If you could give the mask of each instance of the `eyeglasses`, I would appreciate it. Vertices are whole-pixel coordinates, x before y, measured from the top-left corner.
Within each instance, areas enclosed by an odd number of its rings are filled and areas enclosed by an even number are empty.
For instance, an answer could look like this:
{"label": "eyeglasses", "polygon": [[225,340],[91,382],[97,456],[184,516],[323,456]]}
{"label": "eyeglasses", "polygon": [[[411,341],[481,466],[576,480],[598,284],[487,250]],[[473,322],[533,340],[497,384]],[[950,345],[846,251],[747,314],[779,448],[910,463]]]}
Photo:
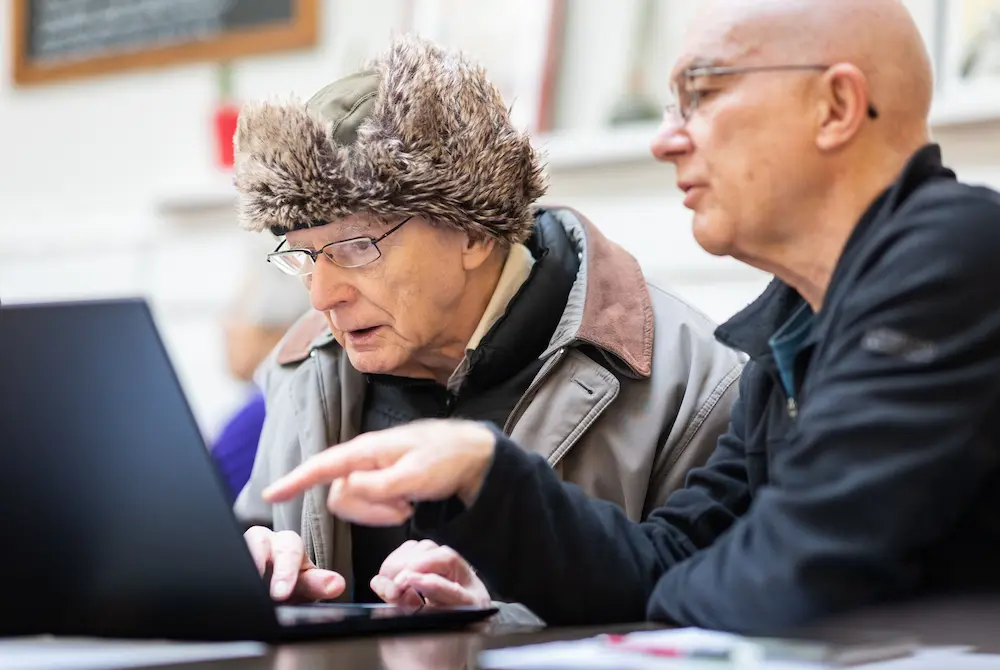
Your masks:
{"label": "eyeglasses", "polygon": [[[796,65],[751,66],[730,66],[700,67],[690,68],[682,72],[680,78],[688,82],[699,77],[719,76],[776,71],[826,71],[830,66],[824,65]],[[702,98],[707,91],[689,90],[686,86],[682,87],[676,79],[671,85],[672,102],[664,107],[664,119],[671,119],[679,125],[686,123],[697,108]],[[869,104],[867,111],[868,118],[877,119],[879,115],[877,110],[873,105]]]}
{"label": "eyeglasses", "polygon": [[287,274],[302,277],[312,274],[317,260],[321,254],[336,265],[345,268],[355,268],[367,265],[379,259],[381,255],[378,244],[414,217],[410,216],[379,237],[358,237],[330,243],[315,251],[304,249],[280,250],[287,240],[283,240],[274,251],[267,256],[267,261],[275,265],[278,269]]}

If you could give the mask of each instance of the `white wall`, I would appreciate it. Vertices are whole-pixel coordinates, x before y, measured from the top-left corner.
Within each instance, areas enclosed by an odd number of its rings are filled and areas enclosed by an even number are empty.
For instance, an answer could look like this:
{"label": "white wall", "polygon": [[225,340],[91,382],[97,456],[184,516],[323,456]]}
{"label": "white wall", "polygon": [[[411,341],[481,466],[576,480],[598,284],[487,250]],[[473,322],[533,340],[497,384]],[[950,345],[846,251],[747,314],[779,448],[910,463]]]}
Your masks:
{"label": "white wall", "polygon": [[[229,177],[214,169],[210,117],[215,99],[215,75],[212,65],[199,64],[28,89],[14,88],[9,78],[9,30],[0,30],[0,198],[0,297],[4,302],[130,295],[149,296],[204,432],[213,433],[244,392],[225,372],[219,322],[240,278],[249,248],[259,251],[262,241],[237,230],[229,213],[193,220],[163,217],[159,209],[160,201],[205,185],[227,184]],[[236,75],[240,93],[248,99],[293,93],[305,97],[381,47],[397,24],[402,5],[394,0],[324,2],[320,46],[314,51],[248,59],[239,63]],[[0,3],[0,26],[9,25],[11,2]]]}
{"label": "white wall", "polygon": [[[6,301],[143,294],[151,300],[202,427],[212,434],[240,396],[241,388],[229,380],[224,368],[219,322],[251,250],[258,259],[264,240],[238,232],[231,216],[229,177],[214,170],[209,119],[214,101],[214,71],[210,65],[192,65],[31,89],[15,89],[5,75],[0,80],[0,297]],[[672,169],[652,162],[645,150],[648,127],[607,137],[600,131],[620,86],[629,22],[626,12],[636,0],[571,0],[564,69],[559,78],[559,124],[572,132],[542,143],[552,148],[552,187],[547,200],[576,205],[636,256],[656,281],[668,283],[713,318],[721,321],[754,297],[768,277],[728,260],[711,258],[692,241],[688,215],[674,192]],[[403,5],[396,0],[333,0],[324,3],[320,46],[315,51],[243,60],[237,68],[239,94],[248,99],[295,93],[305,97],[381,47],[401,21]],[[969,179],[1000,185],[1000,123],[940,132],[948,161]],[[657,66],[651,71],[654,81],[663,81],[694,3],[669,0],[669,12],[663,12]],[[0,30],[0,72],[9,73],[9,30]],[[10,2],[0,3],[0,26],[9,23]]]}

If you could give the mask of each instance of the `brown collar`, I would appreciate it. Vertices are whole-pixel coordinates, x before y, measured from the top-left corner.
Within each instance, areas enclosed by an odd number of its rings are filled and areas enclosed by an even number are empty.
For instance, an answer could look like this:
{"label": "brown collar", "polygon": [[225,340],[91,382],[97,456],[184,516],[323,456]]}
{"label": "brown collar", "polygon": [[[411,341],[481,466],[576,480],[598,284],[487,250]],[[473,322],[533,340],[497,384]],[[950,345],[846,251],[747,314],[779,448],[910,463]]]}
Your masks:
{"label": "brown collar", "polygon": [[[651,300],[645,278],[637,260],[620,246],[607,238],[584,216],[572,208],[558,207],[569,211],[585,226],[587,240],[587,284],[582,318],[574,339],[588,343],[614,355],[622,361],[639,377],[651,376],[654,321]],[[283,365],[299,362],[305,359],[321,337],[330,338],[328,323],[323,314],[314,311],[300,319],[292,328],[281,344],[276,357],[277,363]]]}
{"label": "brown collar", "polygon": [[323,313],[313,310],[298,320],[292,327],[279,346],[276,358],[277,364],[284,365],[299,362],[308,357],[317,339],[330,332],[327,321]]}
{"label": "brown collar", "polygon": [[651,299],[645,277],[637,260],[623,248],[603,235],[587,218],[573,208],[559,207],[570,211],[584,225],[587,237],[587,285],[583,313],[575,339],[587,342],[616,356],[631,368],[634,373],[642,377],[650,377],[652,370],[654,319]]}

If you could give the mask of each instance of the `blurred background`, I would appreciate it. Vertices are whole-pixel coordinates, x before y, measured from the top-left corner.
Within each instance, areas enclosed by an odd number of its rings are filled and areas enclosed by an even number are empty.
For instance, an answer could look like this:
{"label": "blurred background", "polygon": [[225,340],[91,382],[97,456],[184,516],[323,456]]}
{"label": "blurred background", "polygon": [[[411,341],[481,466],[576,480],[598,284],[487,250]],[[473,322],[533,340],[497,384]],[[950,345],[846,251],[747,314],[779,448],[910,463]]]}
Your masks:
{"label": "blurred background", "polygon": [[[654,162],[647,151],[668,87],[667,76],[696,2],[683,0],[7,0],[0,5],[0,294],[4,302],[144,295],[150,302],[204,433],[212,437],[248,395],[247,357],[281,330],[288,311],[299,309],[285,286],[260,287],[260,272],[275,272],[262,258],[274,243],[270,236],[242,233],[234,223],[230,142],[239,103],[265,97],[307,96],[381,50],[395,32],[416,31],[466,50],[481,60],[513,106],[516,122],[534,132],[538,146],[547,152],[551,188],[545,200],[575,206],[637,257],[654,283],[668,285],[719,322],[754,298],[770,278],[730,260],[710,257],[694,244],[671,168]],[[934,53],[938,92],[932,122],[947,161],[965,180],[1000,187],[1000,2],[992,0],[912,0],[909,4]]]}

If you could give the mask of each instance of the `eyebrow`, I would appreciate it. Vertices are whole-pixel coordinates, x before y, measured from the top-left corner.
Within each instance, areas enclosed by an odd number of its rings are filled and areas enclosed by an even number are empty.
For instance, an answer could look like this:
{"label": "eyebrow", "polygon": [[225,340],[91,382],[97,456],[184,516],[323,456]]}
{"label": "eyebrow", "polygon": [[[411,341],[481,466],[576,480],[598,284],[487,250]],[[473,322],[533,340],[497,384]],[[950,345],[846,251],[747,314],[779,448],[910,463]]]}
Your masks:
{"label": "eyebrow", "polygon": [[[345,235],[332,240],[325,241],[318,247],[321,248],[330,244],[349,241],[355,239],[362,238],[377,237],[377,235],[373,235],[366,225],[362,224],[354,224],[352,225],[346,225],[340,232]],[[286,243],[289,250],[299,250],[316,251],[311,245],[294,245],[288,242],[286,237]]]}
{"label": "eyebrow", "polygon": [[697,57],[686,62],[683,67],[676,69],[671,76],[671,81],[678,82],[681,77],[689,70],[696,69],[721,66],[725,64],[725,60],[717,58]]}

